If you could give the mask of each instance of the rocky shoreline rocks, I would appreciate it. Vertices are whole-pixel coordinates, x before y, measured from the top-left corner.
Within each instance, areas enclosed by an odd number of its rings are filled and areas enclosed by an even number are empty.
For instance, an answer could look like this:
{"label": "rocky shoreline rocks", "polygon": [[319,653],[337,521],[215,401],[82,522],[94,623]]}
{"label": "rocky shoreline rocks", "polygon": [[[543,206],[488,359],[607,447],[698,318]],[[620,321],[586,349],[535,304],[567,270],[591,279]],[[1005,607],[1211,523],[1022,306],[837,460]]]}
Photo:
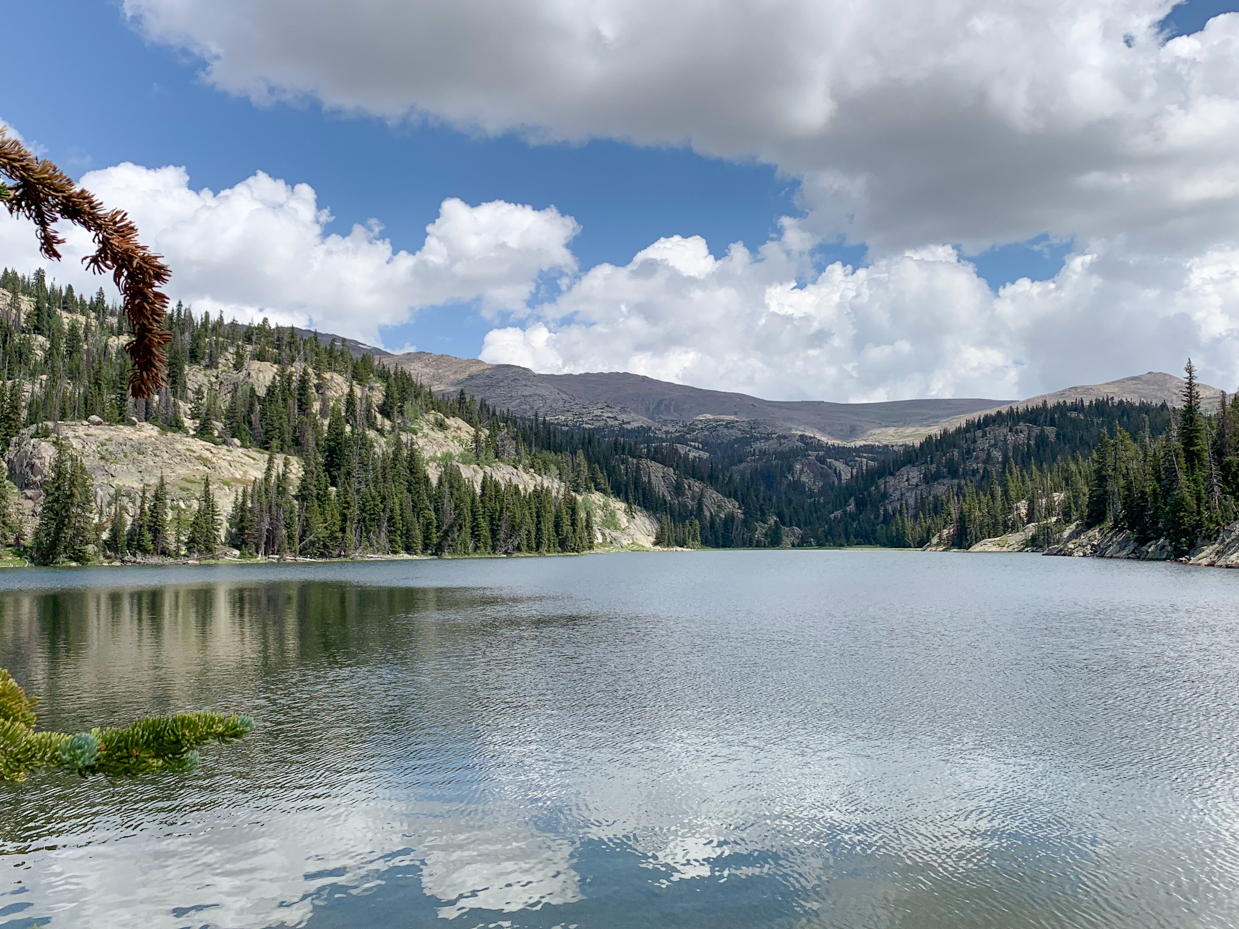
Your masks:
{"label": "rocky shoreline rocks", "polygon": [[924,551],[958,551],[970,553],[1027,553],[1067,557],[1087,557],[1152,561],[1176,561],[1197,566],[1239,568],[1239,522],[1226,525],[1215,540],[1201,543],[1185,557],[1175,558],[1168,539],[1160,539],[1142,544],[1138,543],[1133,533],[1127,530],[1106,530],[1101,527],[1085,528],[1078,523],[1070,524],[1063,533],[1060,527],[1053,527],[1062,536],[1052,544],[1043,547],[1037,543],[1038,523],[1030,523],[1020,530],[997,537],[982,540],[967,549],[951,549],[949,534],[942,533],[924,547]]}

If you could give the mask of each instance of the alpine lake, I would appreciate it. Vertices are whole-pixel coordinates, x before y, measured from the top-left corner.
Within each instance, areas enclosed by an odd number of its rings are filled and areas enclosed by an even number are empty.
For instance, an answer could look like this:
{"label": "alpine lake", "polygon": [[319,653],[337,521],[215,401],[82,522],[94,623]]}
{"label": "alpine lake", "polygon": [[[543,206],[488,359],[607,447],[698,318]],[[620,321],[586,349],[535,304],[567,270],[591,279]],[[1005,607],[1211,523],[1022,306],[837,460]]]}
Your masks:
{"label": "alpine lake", "polygon": [[241,743],[203,748],[199,770],[116,782],[46,771],[0,788],[0,926],[4,929],[218,929],[420,927],[989,929],[1091,927],[1190,929],[1239,926],[1239,572],[1174,565],[1010,555],[956,555],[869,551],[731,551],[363,563],[4,571],[0,576],[0,663],[39,699],[40,727],[73,732],[162,712],[215,709],[253,714],[258,727]]}

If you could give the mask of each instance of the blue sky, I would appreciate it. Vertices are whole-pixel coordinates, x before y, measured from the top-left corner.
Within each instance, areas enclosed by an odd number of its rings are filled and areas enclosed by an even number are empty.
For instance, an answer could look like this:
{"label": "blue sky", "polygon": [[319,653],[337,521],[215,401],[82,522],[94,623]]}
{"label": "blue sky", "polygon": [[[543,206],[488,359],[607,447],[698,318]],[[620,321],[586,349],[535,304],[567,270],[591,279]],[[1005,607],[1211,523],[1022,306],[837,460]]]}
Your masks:
{"label": "blue sky", "polygon": [[[346,232],[351,225],[377,217],[396,247],[417,249],[443,198],[458,197],[470,203],[501,199],[542,208],[552,205],[577,219],[582,228],[572,246],[582,266],[623,262],[664,235],[703,235],[718,249],[738,239],[758,245],[777,231],[777,218],[795,210],[796,182],[767,165],[703,157],[682,148],[633,146],[604,139],[581,144],[530,144],[514,136],[485,138],[431,125],[392,125],[375,117],[326,112],[318,103],[259,105],[208,87],[200,78],[201,63],[178,51],[145,42],[125,21],[116,4],[86,0],[43,0],[15,5],[6,13],[9,35],[58,35],[52,56],[42,43],[14,42],[0,58],[0,83],[24,91],[6,98],[0,115],[46,149],[46,156],[74,175],[126,161],[148,166],[185,165],[194,187],[227,188],[258,170],[289,181],[310,183],[335,217],[331,230]],[[415,324],[386,334],[392,345],[414,342],[428,350],[475,357],[490,323],[464,307],[423,310]],[[854,261],[858,249],[827,250]]]}
{"label": "blue sky", "polygon": [[[76,177],[128,161],[144,167],[185,166],[191,188],[229,189],[260,171],[291,184],[308,184],[334,218],[326,231],[347,235],[353,224],[376,219],[395,250],[418,251],[447,197],[473,205],[497,199],[542,210],[553,206],[580,225],[570,244],[577,277],[605,262],[625,267],[633,256],[665,237],[702,237],[713,259],[723,259],[728,245],[741,240],[751,251],[783,235],[781,217],[801,217],[809,227],[829,211],[807,183],[817,168],[786,147],[772,155],[758,143],[734,145],[723,130],[692,149],[648,139],[640,146],[622,140],[645,133],[639,122],[584,130],[594,141],[530,143],[517,130],[486,134],[452,127],[463,120],[448,109],[429,119],[384,119],[379,106],[334,106],[331,86],[298,89],[293,102],[255,102],[243,92],[231,92],[226,78],[204,75],[204,55],[191,42],[167,39],[153,26],[143,36],[117,3],[82,0],[39,0],[6,9],[7,50],[0,58],[0,80],[7,89],[0,116]],[[998,219],[973,236],[970,221],[943,224],[920,240],[860,221],[845,234],[838,225],[817,230],[805,257],[787,259],[786,277],[800,286],[837,258],[857,268],[867,263],[867,245],[888,233],[904,244],[934,246],[972,241],[962,249],[992,292],[1025,275],[1035,281],[1052,279],[1092,232],[1079,223],[1022,217]],[[479,312],[485,301],[467,300],[419,309],[410,322],[378,330],[385,344],[476,356],[489,332],[509,324],[520,328],[521,345],[511,358],[565,370],[592,365],[638,369],[651,352],[633,350],[628,361],[610,362],[600,353],[537,355],[527,312]],[[913,386],[887,387],[889,372],[867,385],[807,392],[859,399],[977,389],[924,374]],[[1026,344],[1007,350],[1002,376],[992,374],[993,392],[1053,384],[1016,383],[1032,365],[1046,378],[1065,377]],[[1171,34],[1194,34],[1214,15],[1238,8],[1235,2],[1193,0],[1174,9],[1162,25]],[[717,373],[695,375],[697,382],[757,390],[763,383]],[[556,270],[545,262],[534,304],[556,297]],[[687,380],[692,368],[665,361],[643,372]],[[1097,367],[1096,375],[1127,373],[1117,359]],[[581,135],[557,128],[553,113],[546,122],[551,139]],[[565,303],[562,318],[601,320]],[[794,395],[797,391],[769,385],[765,393]],[[158,8],[158,0],[137,0],[135,8]],[[559,324],[547,317],[552,339],[560,336]]]}

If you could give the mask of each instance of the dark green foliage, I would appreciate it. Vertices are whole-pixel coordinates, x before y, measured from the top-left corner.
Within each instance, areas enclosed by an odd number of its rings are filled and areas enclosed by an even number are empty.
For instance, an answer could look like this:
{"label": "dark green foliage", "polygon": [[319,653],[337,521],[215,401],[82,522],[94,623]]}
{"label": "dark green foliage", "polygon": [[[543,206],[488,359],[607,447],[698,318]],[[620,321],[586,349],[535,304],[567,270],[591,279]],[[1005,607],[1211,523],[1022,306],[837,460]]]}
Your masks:
{"label": "dark green foliage", "polygon": [[218,549],[219,537],[219,518],[218,509],[211,488],[209,476],[204,481],[203,488],[194,517],[190,525],[187,547],[192,554],[203,556],[215,554]]}
{"label": "dark green foliage", "polygon": [[1037,521],[1040,542],[1046,545],[1049,533],[1058,536],[1067,524],[1085,520],[1091,506],[1095,518],[1115,503],[1112,489],[1089,491],[1098,463],[1106,475],[1116,467],[1105,455],[1095,464],[1093,454],[1107,435],[1112,449],[1118,436],[1141,435],[1148,444],[1170,429],[1174,413],[1165,407],[1119,401],[1047,405],[993,413],[928,439],[860,471],[822,498],[830,512],[820,538],[824,543],[919,547],[944,533],[954,546],[965,547]]}
{"label": "dark green foliage", "polygon": [[244,737],[252,731],[254,723],[251,717],[213,713],[185,713],[142,719],[122,728],[107,728],[73,736],[78,742],[75,754],[61,750],[62,764],[66,769],[84,776],[99,774],[111,777],[128,776],[166,771],[185,772],[194,770],[200,761],[196,748],[212,742],[227,743]]}
{"label": "dark green foliage", "polygon": [[665,514],[660,518],[659,526],[655,534],[654,545],[658,547],[673,547],[675,544],[675,538],[674,529],[670,517]]}
{"label": "dark green foliage", "polygon": [[1223,396],[1216,416],[1204,415],[1193,369],[1189,360],[1182,407],[1175,413],[1169,431],[1155,440],[1146,430],[1137,441],[1125,430],[1116,430],[1113,437],[1104,433],[1093,453],[1089,473],[1089,501],[1084,525],[1130,530],[1141,543],[1164,537],[1175,555],[1182,556],[1236,516],[1234,489],[1226,484],[1225,475],[1236,469],[1232,439],[1235,411]]}
{"label": "dark green foliage", "polygon": [[95,531],[91,479],[80,457],[66,443],[57,442],[54,463],[43,488],[44,494],[39,520],[31,545],[31,558],[36,564],[49,565],[72,561],[81,563],[91,560]]}
{"label": "dark green foliage", "polygon": [[769,547],[776,548],[781,547],[784,542],[784,536],[783,527],[776,517],[771,522],[766,533],[766,540]]}
{"label": "dark green foliage", "polygon": [[112,516],[108,532],[104,540],[105,551],[117,558],[123,558],[128,552],[128,523],[124,508],[118,493],[113,496],[112,511]]}
{"label": "dark green foliage", "polygon": [[34,731],[36,699],[28,696],[5,669],[0,669],[0,781],[20,781],[36,769],[54,767],[83,776],[98,774],[115,777],[164,772],[188,772],[199,764],[198,748],[211,742],[227,743],[247,736],[255,726],[252,717],[211,713],[189,713],[146,718],[120,728],[105,728],[74,734]]}
{"label": "dark green foliage", "polygon": [[18,541],[17,537],[20,529],[20,525],[15,510],[17,499],[16,488],[0,473],[0,547],[13,545]]}
{"label": "dark green foliage", "polygon": [[35,726],[36,718],[34,710],[38,699],[29,697],[5,669],[0,669],[0,721],[5,721],[29,728]]}
{"label": "dark green foliage", "polygon": [[177,553],[169,535],[169,500],[167,486],[162,474],[152,494],[147,514],[147,520],[145,531],[150,540],[151,553],[157,556],[175,556]]}
{"label": "dark green foliage", "polygon": [[129,554],[136,555],[153,555],[154,548],[152,538],[149,530],[151,519],[147,488],[143,487],[139,500],[137,511],[129,527],[126,539],[126,549]]}
{"label": "dark green foliage", "polygon": [[[1131,532],[1139,545],[1165,538],[1174,554],[1181,557],[1236,517],[1239,468],[1239,409],[1224,396],[1215,415],[1204,413],[1192,365],[1188,362],[1182,408],[1108,401],[1068,404],[992,415],[925,442],[843,485],[833,499],[838,540],[919,547],[942,533],[958,548],[1036,523],[1034,545],[1044,548],[1056,541],[1070,524]],[[920,489],[897,496],[892,488],[906,485],[910,474]]]}

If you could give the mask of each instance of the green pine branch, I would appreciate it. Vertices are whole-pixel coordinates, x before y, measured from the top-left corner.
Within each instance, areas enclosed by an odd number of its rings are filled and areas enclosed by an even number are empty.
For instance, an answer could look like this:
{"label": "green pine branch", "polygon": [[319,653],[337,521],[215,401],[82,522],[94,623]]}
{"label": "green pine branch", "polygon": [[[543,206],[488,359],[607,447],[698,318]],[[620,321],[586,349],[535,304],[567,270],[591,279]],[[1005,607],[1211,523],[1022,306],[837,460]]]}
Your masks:
{"label": "green pine branch", "polygon": [[85,777],[95,774],[118,777],[166,771],[190,772],[199,764],[198,748],[211,742],[228,743],[250,734],[255,724],[250,716],[213,713],[190,713],[144,718],[124,727],[111,727],[73,734],[34,730],[36,698],[29,697],[5,669],[0,669],[0,781],[22,781],[31,772],[45,768],[56,768]]}

